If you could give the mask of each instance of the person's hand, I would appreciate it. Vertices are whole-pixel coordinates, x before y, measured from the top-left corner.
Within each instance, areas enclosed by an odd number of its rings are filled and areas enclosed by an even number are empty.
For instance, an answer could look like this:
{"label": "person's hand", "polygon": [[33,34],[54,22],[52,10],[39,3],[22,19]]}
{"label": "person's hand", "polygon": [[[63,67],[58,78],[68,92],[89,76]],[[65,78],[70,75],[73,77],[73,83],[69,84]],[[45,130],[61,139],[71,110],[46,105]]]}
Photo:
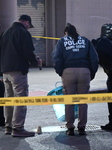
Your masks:
{"label": "person's hand", "polygon": [[37,59],[39,70],[42,70],[42,61],[38,55],[37,58]]}

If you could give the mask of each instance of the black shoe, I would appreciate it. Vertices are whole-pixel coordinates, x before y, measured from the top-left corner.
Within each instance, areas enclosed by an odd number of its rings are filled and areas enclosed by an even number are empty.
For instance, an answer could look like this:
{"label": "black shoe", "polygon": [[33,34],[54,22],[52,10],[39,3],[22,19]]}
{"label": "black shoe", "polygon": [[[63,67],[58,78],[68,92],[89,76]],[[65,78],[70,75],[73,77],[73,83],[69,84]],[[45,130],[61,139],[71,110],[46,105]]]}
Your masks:
{"label": "black shoe", "polygon": [[79,135],[87,135],[85,131],[85,129],[81,128],[79,130],[78,128]]}
{"label": "black shoe", "polygon": [[15,137],[30,137],[35,136],[35,132],[31,132],[27,131],[24,129],[22,130],[18,131],[20,130],[12,130],[12,136]]}
{"label": "black shoe", "polygon": [[105,130],[112,131],[112,125],[108,124],[104,125],[106,126],[101,126],[101,129]]}
{"label": "black shoe", "polygon": [[74,128],[68,128],[67,132],[66,130],[66,135],[70,136],[74,136],[75,135],[74,132]]}

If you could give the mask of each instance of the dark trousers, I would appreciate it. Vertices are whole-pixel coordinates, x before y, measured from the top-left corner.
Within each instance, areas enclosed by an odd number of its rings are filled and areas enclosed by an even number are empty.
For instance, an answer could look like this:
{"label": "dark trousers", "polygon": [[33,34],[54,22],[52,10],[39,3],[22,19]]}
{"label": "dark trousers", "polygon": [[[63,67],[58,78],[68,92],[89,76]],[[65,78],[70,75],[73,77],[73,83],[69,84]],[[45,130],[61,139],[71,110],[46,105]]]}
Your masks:
{"label": "dark trousers", "polygon": [[[108,93],[112,93],[112,77],[108,77],[107,82],[107,87]],[[112,103],[108,103],[108,108],[109,114],[108,118],[109,116],[109,124],[112,125]]]}
{"label": "dark trousers", "polygon": [[[3,112],[3,106],[0,106],[0,126],[5,124],[4,113],[3,114],[4,110]],[[1,80],[0,83],[0,97],[4,97],[4,90],[5,92],[4,84]]]}

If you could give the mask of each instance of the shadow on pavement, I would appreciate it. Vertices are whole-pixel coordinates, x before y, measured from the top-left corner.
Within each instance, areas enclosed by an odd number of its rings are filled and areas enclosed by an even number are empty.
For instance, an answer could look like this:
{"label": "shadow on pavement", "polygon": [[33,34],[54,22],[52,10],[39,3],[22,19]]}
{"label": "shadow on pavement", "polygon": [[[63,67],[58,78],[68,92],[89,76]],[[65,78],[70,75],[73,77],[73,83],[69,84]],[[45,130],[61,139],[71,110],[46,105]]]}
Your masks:
{"label": "shadow on pavement", "polygon": [[55,140],[60,143],[66,145],[67,145],[72,149],[82,150],[82,148],[85,150],[91,150],[89,142],[87,138],[85,137],[87,136],[81,136],[77,135],[73,136],[68,136],[64,134],[66,133],[60,132],[58,136],[56,136]]}
{"label": "shadow on pavement", "polygon": [[18,149],[19,146],[19,150],[33,150],[30,146],[25,140],[27,138],[15,138],[10,135],[5,135],[4,133],[4,129],[0,128],[0,132],[1,130],[0,135],[0,150],[14,150]]}

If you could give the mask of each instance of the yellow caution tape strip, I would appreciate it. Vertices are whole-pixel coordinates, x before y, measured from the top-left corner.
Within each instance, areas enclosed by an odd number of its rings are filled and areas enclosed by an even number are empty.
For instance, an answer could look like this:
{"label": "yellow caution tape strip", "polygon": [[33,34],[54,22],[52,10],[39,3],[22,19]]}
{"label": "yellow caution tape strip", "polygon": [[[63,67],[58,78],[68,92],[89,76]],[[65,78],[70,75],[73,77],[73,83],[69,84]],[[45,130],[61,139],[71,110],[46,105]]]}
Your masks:
{"label": "yellow caution tape strip", "polygon": [[37,38],[38,38],[51,39],[59,40],[60,38],[48,37],[36,36],[31,36]]}
{"label": "yellow caution tape strip", "polygon": [[89,94],[73,95],[67,95],[51,96],[46,96],[30,97],[12,97],[4,98],[0,98],[0,106],[15,106],[32,105],[44,105],[61,104],[76,104],[93,103],[99,103],[112,102],[112,93],[101,93],[97,94]]}

